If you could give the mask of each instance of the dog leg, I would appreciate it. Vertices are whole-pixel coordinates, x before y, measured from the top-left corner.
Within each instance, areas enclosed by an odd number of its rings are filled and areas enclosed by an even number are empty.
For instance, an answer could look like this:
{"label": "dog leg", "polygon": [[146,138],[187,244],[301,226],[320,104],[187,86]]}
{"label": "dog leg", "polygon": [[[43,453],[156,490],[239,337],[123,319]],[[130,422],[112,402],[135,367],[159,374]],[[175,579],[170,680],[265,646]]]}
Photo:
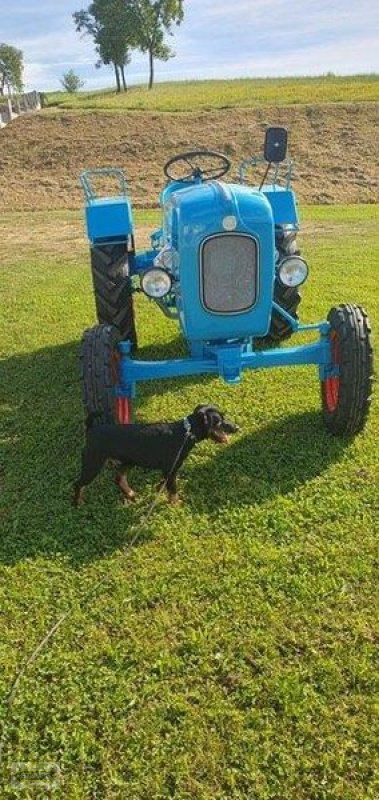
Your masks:
{"label": "dog leg", "polygon": [[85,487],[91,483],[101,470],[104,465],[106,459],[100,454],[87,447],[85,447],[82,452],[82,463],[81,474],[78,481],[75,483],[74,488],[73,504],[76,508],[84,503],[84,493]]}
{"label": "dog leg", "polygon": [[74,485],[74,493],[73,497],[72,504],[74,507],[78,507],[84,504],[84,496],[85,486],[82,486],[78,483]]}
{"label": "dog leg", "polygon": [[174,505],[180,504],[181,501],[179,495],[176,490],[176,486],[173,488],[169,488],[167,483],[167,479],[163,478],[155,487],[158,494],[162,492],[164,487],[166,489],[168,497],[169,502]]}
{"label": "dog leg", "polygon": [[167,491],[169,503],[173,505],[177,505],[181,503],[180,497],[177,490],[176,475],[172,475],[167,480]]}
{"label": "dog leg", "polygon": [[136,498],[136,494],[132,488],[129,485],[125,474],[119,473],[116,477],[115,481],[118,486],[123,494],[125,501],[134,502]]}

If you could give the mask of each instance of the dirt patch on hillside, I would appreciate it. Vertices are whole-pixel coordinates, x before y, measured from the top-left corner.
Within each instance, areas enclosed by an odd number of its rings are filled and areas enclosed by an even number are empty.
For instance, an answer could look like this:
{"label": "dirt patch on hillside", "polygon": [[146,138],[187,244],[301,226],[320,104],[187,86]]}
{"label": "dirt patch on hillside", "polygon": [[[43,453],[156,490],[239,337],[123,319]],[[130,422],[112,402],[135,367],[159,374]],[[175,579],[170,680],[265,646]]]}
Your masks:
{"label": "dirt patch on hillside", "polygon": [[156,205],[158,194],[164,181],[162,167],[166,160],[175,153],[196,147],[218,149],[229,155],[233,162],[233,180],[241,158],[261,152],[264,132],[269,124],[286,125],[290,134],[290,154],[296,163],[294,186],[301,202],[312,203],[354,203],[377,202],[379,185],[377,168],[378,154],[377,126],[379,117],[377,103],[356,104],[225,110],[195,114],[109,113],[42,112],[30,117],[16,120],[0,133],[1,153],[0,176],[0,209],[5,210],[33,210],[55,208],[78,208],[83,200],[77,177],[83,169],[104,166],[120,166],[127,172],[134,205],[147,207]]}
{"label": "dirt patch on hillside", "polygon": [[[82,213],[78,211],[59,210],[61,211],[40,211],[5,213],[0,216],[0,233],[2,265],[22,263],[27,259],[37,261],[44,257],[65,262],[83,260],[88,263],[88,245]],[[379,225],[376,217],[368,218],[366,210],[354,223],[348,217],[316,222],[312,220],[302,221],[299,243],[302,248],[307,246],[307,241],[328,238],[340,239],[342,249],[344,239],[350,236],[362,237],[362,226],[366,235],[374,235]],[[138,251],[149,247],[151,231],[159,224],[159,212],[155,223],[144,224],[136,223],[136,240]]]}

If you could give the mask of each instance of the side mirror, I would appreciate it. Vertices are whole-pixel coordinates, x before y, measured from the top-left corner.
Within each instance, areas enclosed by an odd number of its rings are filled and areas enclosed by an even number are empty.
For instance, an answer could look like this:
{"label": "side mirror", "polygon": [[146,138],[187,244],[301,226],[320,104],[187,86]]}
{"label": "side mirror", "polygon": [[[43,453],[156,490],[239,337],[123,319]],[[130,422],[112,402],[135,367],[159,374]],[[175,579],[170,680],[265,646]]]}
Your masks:
{"label": "side mirror", "polygon": [[269,163],[279,163],[285,160],[287,153],[287,148],[288,134],[286,129],[281,127],[271,127],[266,130],[264,149],[264,158]]}

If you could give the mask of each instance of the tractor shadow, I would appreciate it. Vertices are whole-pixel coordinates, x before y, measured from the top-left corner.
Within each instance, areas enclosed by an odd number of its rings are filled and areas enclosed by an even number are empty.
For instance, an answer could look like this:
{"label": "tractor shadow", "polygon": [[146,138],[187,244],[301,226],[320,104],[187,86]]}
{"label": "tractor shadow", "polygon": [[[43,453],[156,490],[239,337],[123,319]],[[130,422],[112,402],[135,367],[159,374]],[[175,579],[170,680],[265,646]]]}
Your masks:
{"label": "tractor shadow", "polygon": [[136,356],[136,360],[165,360],[189,356],[189,352],[182,336],[178,335],[166,342],[151,343],[138,348]]}
{"label": "tractor shadow", "polygon": [[[127,544],[130,528],[139,520],[142,510],[139,504],[125,511],[119,503],[117,489],[111,485],[115,469],[107,468],[88,491],[88,503],[79,511],[71,507],[72,485],[78,474],[81,448],[84,440],[84,421],[78,365],[78,341],[8,358],[0,363],[0,382],[3,402],[0,417],[0,562],[14,564],[26,558],[63,556],[76,568],[111,554],[114,550]],[[179,482],[186,505],[193,512],[203,510],[213,516],[222,505],[259,504],[276,495],[289,492],[325,471],[331,463],[339,460],[346,445],[325,433],[319,413],[306,413],[273,422],[249,435],[240,434],[227,446],[205,443],[209,457],[205,463],[194,456],[185,463]],[[153,382],[141,384],[137,410],[142,412],[151,395],[157,392],[157,385]],[[137,471],[136,488],[154,487],[155,474]],[[155,346],[141,350],[139,357],[160,357],[162,348]],[[198,386],[197,376],[183,380]],[[165,381],[159,381],[159,393],[165,393]],[[170,351],[163,345],[166,358]],[[172,346],[177,355],[176,343]]]}
{"label": "tractor shadow", "polygon": [[348,441],[331,436],[324,428],[320,412],[305,412],[276,420],[248,435],[238,434],[226,445],[207,444],[213,451],[209,461],[195,467],[189,462],[182,468],[185,479],[185,500],[191,503],[193,510],[204,511],[214,515],[215,510],[225,505],[229,507],[261,504],[279,495],[288,494],[325,472],[331,464],[338,462],[342,457],[348,445]]}
{"label": "tractor shadow", "polygon": [[[0,409],[0,562],[13,564],[23,559],[41,555],[50,556],[58,553],[67,557],[74,566],[96,560],[128,542],[128,529],[139,519],[141,508],[137,506],[126,513],[120,504],[116,507],[119,492],[112,485],[115,468],[108,467],[97,481],[87,505],[79,511],[71,507],[72,485],[79,472],[81,451],[84,441],[84,420],[79,373],[79,342],[75,341],[25,354],[16,355],[0,361],[1,404]],[[165,386],[172,388],[172,381],[160,381],[159,386],[154,382],[141,382],[136,405],[137,418],[147,418],[144,409],[153,394],[165,392]],[[165,345],[157,345],[141,348],[138,358],[151,359],[180,356],[182,344],[179,338]],[[153,479],[145,473],[138,476],[139,485],[153,484]],[[181,386],[199,383],[195,377],[181,379]],[[177,418],[177,413],[171,414],[168,407],[167,418]],[[189,409],[183,407],[183,416]]]}
{"label": "tractor shadow", "polygon": [[[153,343],[139,347],[135,357],[137,361],[144,361],[169,360],[179,358],[186,358],[190,355],[185,342],[182,336],[179,335],[165,342]],[[173,390],[173,378],[160,379],[158,383],[155,381],[146,381],[139,384],[137,401],[135,407],[137,422],[139,417],[139,411],[143,409],[149,399],[157,394],[163,395]],[[192,376],[182,376],[176,380],[179,387],[183,388],[195,385],[199,386],[199,402],[209,402],[209,395],[202,393],[200,387],[206,386],[216,379],[214,376],[205,374]],[[167,415],[167,419],[171,419],[177,418],[177,414],[172,415],[168,408]],[[183,410],[183,416],[191,411],[187,406]]]}

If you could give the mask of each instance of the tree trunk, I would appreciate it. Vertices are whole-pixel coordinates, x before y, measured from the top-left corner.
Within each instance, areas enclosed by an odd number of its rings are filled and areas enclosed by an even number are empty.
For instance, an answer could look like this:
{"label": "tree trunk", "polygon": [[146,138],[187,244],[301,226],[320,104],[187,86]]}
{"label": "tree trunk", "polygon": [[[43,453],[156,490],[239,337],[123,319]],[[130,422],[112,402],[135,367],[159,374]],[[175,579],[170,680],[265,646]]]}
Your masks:
{"label": "tree trunk", "polygon": [[154,56],[152,51],[150,48],[149,53],[149,83],[148,87],[150,90],[153,86],[154,80]]}
{"label": "tree trunk", "polygon": [[117,90],[117,94],[121,92],[121,87],[120,78],[119,69],[117,64],[113,63],[115,74]]}
{"label": "tree trunk", "polygon": [[126,93],[128,91],[128,89],[125,76],[125,65],[121,65],[120,68],[121,75],[122,79],[123,88]]}

